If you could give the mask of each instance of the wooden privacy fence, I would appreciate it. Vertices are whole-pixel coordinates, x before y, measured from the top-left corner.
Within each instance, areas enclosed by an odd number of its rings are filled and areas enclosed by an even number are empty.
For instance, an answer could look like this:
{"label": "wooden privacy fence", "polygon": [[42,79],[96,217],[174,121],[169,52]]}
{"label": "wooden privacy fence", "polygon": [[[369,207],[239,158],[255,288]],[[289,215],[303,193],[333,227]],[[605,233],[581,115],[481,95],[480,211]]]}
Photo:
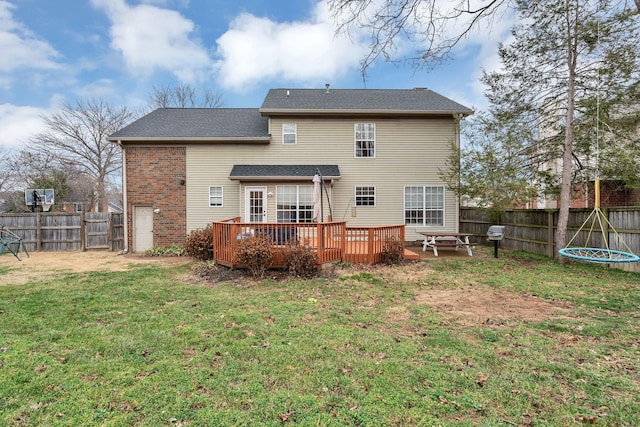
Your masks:
{"label": "wooden privacy fence", "polygon": [[[501,244],[505,248],[530,252],[554,257],[557,250],[555,240],[559,211],[555,209],[540,210],[526,209],[516,209],[505,212],[499,224],[506,226],[504,239]],[[615,208],[601,209],[617,233],[605,227],[605,234],[610,249],[628,252],[625,243],[634,254],[640,254],[640,206],[631,208]],[[461,208],[460,215],[460,231],[486,237],[486,233],[490,225],[497,224],[491,219],[488,211],[476,208]],[[584,222],[591,213],[593,209],[570,209],[567,235],[569,240],[576,234]],[[590,237],[589,247],[605,247],[600,227],[596,226]],[[586,226],[576,237],[571,246],[581,247],[585,244],[590,228]],[[611,265],[628,271],[640,272],[640,263],[611,264]]]}
{"label": "wooden privacy fence", "polygon": [[122,250],[124,240],[123,213],[100,212],[94,213],[72,213],[52,212],[45,213],[0,214],[0,224],[8,228],[20,237],[27,251],[31,252],[38,251],[110,250],[115,251]]}
{"label": "wooden privacy fence", "polygon": [[404,251],[404,225],[372,227],[346,227],[346,222],[308,223],[240,223],[241,217],[236,217],[214,222],[212,223],[214,258],[217,263],[230,267],[236,267],[235,254],[238,242],[251,235],[259,235],[268,237],[275,248],[272,267],[281,268],[285,266],[285,249],[291,244],[302,245],[308,247],[316,253],[318,265],[339,261],[345,262],[374,264],[383,260],[385,243],[390,240],[396,240],[400,242]]}

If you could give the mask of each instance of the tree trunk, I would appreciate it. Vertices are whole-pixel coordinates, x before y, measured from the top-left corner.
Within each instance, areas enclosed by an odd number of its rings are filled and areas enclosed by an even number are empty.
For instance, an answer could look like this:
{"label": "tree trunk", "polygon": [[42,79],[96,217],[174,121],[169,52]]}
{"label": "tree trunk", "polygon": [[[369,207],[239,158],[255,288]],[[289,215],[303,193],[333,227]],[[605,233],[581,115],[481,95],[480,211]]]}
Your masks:
{"label": "tree trunk", "polygon": [[567,242],[567,233],[569,214],[571,199],[572,171],[574,128],[575,98],[575,89],[577,54],[577,43],[574,39],[575,35],[568,37],[567,44],[567,60],[568,70],[567,93],[566,128],[563,148],[560,205],[556,235],[556,244],[555,255],[558,262],[563,265],[567,263],[567,260],[559,254],[558,250],[564,248]]}
{"label": "tree trunk", "polygon": [[96,201],[96,205],[97,212],[104,212],[108,210],[104,208],[107,204],[106,195],[106,189],[104,181],[104,178],[100,178],[97,187]]}

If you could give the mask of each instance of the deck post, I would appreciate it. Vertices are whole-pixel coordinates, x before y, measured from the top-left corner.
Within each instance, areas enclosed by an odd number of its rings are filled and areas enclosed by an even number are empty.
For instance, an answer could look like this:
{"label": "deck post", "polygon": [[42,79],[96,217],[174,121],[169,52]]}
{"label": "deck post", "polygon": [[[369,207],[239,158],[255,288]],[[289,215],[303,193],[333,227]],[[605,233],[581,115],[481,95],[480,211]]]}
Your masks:
{"label": "deck post", "polygon": [[374,229],[370,227],[369,229],[368,227],[368,247],[367,258],[369,266],[374,264],[374,243],[375,236]]}
{"label": "deck post", "polygon": [[320,270],[322,266],[324,259],[323,246],[324,248],[323,241],[323,223],[319,222],[317,224],[317,255],[316,259],[318,266],[317,264],[317,269]]}

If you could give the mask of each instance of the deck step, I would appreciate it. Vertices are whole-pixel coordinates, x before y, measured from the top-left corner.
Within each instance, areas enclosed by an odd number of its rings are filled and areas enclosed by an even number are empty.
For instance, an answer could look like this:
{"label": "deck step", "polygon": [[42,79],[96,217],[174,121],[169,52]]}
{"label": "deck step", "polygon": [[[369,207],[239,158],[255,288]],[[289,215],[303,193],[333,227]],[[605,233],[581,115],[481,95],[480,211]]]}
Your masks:
{"label": "deck step", "polygon": [[404,251],[403,255],[404,259],[409,260],[420,260],[420,255],[412,251],[405,248]]}

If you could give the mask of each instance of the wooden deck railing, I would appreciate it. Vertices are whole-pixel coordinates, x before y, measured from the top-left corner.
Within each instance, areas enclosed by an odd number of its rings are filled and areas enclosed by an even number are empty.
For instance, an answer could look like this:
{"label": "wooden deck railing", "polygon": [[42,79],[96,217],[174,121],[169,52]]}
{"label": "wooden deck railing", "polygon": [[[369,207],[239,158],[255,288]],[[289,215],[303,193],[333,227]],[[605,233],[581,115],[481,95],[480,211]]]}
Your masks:
{"label": "wooden deck railing", "polygon": [[404,225],[397,225],[373,227],[346,227],[346,222],[306,223],[242,223],[240,217],[235,217],[213,222],[214,259],[217,263],[230,267],[236,267],[235,254],[238,242],[251,235],[260,235],[268,237],[275,249],[272,267],[280,268],[285,266],[284,249],[291,244],[299,244],[311,248],[317,255],[317,262],[319,266],[326,263],[340,261],[355,263],[374,264],[383,261],[383,248],[388,241],[395,240],[400,242],[404,251]]}
{"label": "wooden deck railing", "polygon": [[346,222],[310,223],[241,223],[239,217],[213,222],[214,259],[219,264],[235,268],[235,254],[238,242],[251,235],[259,235],[267,237],[275,248],[272,267],[276,268],[285,267],[284,250],[289,244],[300,244],[310,248],[317,253],[318,265],[331,262],[340,261],[344,250]]}
{"label": "wooden deck railing", "polygon": [[366,227],[347,227],[346,232],[345,252],[343,257],[343,261],[347,262],[372,265],[383,261],[385,245],[391,241],[398,241],[401,245],[403,252],[405,247],[405,225],[390,225],[388,226]]}

